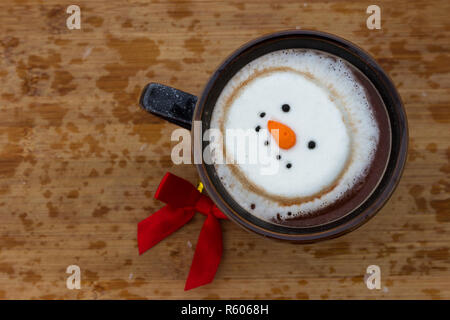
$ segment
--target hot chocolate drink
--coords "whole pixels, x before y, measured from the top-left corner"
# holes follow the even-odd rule
[[[140,98],[141,105],[147,111],[191,131],[193,159],[206,192],[218,209],[239,225],[258,234],[278,239],[306,243],[332,238],[353,230],[367,221],[379,211],[391,196],[399,181],[406,161],[408,141],[407,119],[400,97],[393,83],[374,59],[360,48],[344,39],[318,31],[289,30],[266,35],[245,44],[227,57],[212,75],[199,98],[186,92],[157,83],[149,83],[144,89]]]
[[[247,211],[261,219],[275,223],[296,225],[295,221],[303,217],[322,213],[351,198],[363,185],[374,162],[380,143],[380,129],[373,103],[381,99],[373,97],[373,88],[368,90],[369,83],[355,68],[345,61],[323,51],[298,49],[288,49],[268,53],[248,63],[230,79],[218,98],[212,114],[210,128],[218,128],[225,138],[213,159],[216,172],[228,193]],[[236,149],[230,138],[232,130],[250,130],[258,139],[253,142],[261,152],[258,161],[232,161],[238,158],[250,160],[254,152],[253,148]],[[266,173],[262,169],[266,166],[277,169]],[[232,160],[225,163],[217,159]]]

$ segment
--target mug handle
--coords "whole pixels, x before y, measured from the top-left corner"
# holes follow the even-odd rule
[[[191,130],[192,120],[194,109],[198,99],[196,96],[190,94],[174,88],[158,83],[148,83],[144,89],[140,97],[140,104],[144,110],[155,115],[189,130]]]

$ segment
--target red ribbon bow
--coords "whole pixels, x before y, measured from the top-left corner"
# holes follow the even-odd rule
[[[138,242],[139,254],[143,253],[180,228],[192,219],[196,211],[207,216],[199,236],[191,267],[184,290],[189,290],[212,282],[219,265],[222,253],[222,236],[220,224],[217,219],[228,219],[214,204],[206,195],[202,194],[192,185],[187,181],[170,173],[166,173],[161,182],[155,194],[155,198],[168,204],[139,223],[137,236]]]

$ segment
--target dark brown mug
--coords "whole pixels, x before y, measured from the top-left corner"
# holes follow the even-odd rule
[[[377,154],[374,159],[373,172],[369,173],[368,178],[356,195],[320,212],[302,217],[289,224],[267,222],[255,216],[242,207],[228,194],[217,175],[214,165],[203,163],[196,165],[201,180],[208,194],[220,210],[231,219],[243,227],[264,236],[290,241],[308,243],[340,236],[360,226],[377,213],[391,196],[400,179],[407,156],[408,138],[407,118],[399,95],[392,82],[375,60],[364,51],[350,42],[336,36],[318,31],[290,30],[267,35],[249,42],[230,55],[218,68],[207,83],[199,100],[193,95],[161,84],[151,83],[145,87],[140,98],[140,104],[147,111],[164,119],[190,130],[193,121],[202,121],[202,133],[209,129],[212,111],[219,96],[228,81],[243,67],[251,61],[263,55],[277,50],[297,48],[319,50],[343,59],[358,70],[361,75],[358,79],[367,84],[369,99],[374,99],[378,108],[381,135]],[[192,134],[192,146],[201,145],[197,150],[193,149],[194,157],[201,157],[208,143],[203,140],[201,135]]]

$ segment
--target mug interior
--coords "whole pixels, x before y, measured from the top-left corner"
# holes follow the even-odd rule
[[[367,180],[351,201],[345,200],[314,214],[305,216],[289,224],[267,222],[255,216],[242,207],[231,197],[222,184],[213,165],[203,163],[196,165],[201,178],[209,195],[220,209],[231,219],[246,228],[266,236],[287,240],[309,242],[336,236],[352,230],[374,215],[387,200],[393,191],[400,177],[406,157],[407,143],[407,127],[406,118],[400,98],[393,84],[381,68],[368,54],[349,42],[334,36],[320,32],[299,30],[292,30],[265,36],[248,43],[233,53],[217,70],[210,79],[194,112],[193,120],[201,120],[203,133],[209,128],[213,109],[220,94],[227,83],[239,70],[251,61],[273,51],[296,48],[318,50],[341,58],[357,69],[357,79],[363,83],[365,88],[374,88],[368,90],[368,98],[379,105],[376,115],[380,128],[385,134],[381,134],[379,145],[372,167]],[[208,141],[201,141],[202,150],[208,146]]]

